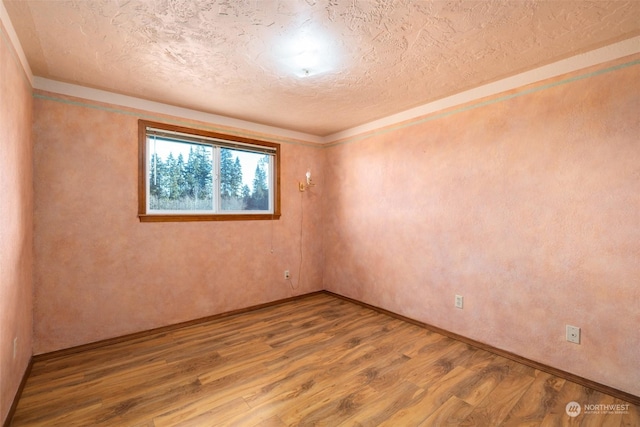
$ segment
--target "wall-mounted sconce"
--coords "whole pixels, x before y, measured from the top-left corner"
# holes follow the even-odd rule
[[[309,188],[315,186],[315,185],[312,181],[311,177],[311,173],[310,168],[306,173],[306,183],[304,182],[299,182],[299,191],[302,192],[306,191]]]

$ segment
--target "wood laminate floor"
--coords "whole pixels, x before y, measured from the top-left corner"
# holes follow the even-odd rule
[[[156,426],[245,426],[249,427],[286,426],[435,426],[450,425],[473,426],[640,426],[640,409],[632,404],[620,413],[581,414],[573,419],[566,414],[565,407],[570,402],[602,405],[627,404],[622,401],[375,311],[327,294],[315,294],[295,301],[190,326],[35,363],[17,407],[11,426]]]

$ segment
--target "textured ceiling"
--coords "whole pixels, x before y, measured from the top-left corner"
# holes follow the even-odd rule
[[[98,0],[64,1],[3,0],[33,72],[37,76],[321,136],[330,134],[415,107],[474,87],[640,34],[640,1],[527,1],[285,0],[246,1],[150,0]]]

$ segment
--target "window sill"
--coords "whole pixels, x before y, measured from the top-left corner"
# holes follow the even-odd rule
[[[170,215],[162,214],[156,215],[140,214],[138,215],[140,222],[185,222],[208,221],[242,221],[265,220],[276,220],[280,219],[281,214],[277,213],[272,214],[202,214],[186,215],[182,214],[178,215]]]

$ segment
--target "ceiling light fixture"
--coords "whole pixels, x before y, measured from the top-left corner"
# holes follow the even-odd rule
[[[303,29],[296,35],[288,39],[280,45],[277,53],[281,63],[287,70],[290,73],[302,78],[313,76],[333,70],[336,66],[335,53],[326,37],[321,30],[313,30],[307,27]]]
[[[317,72],[321,63],[320,43],[308,37],[303,37],[293,44],[293,49],[294,55],[292,59],[292,65],[294,65],[294,72],[297,71],[300,77],[306,77]]]

